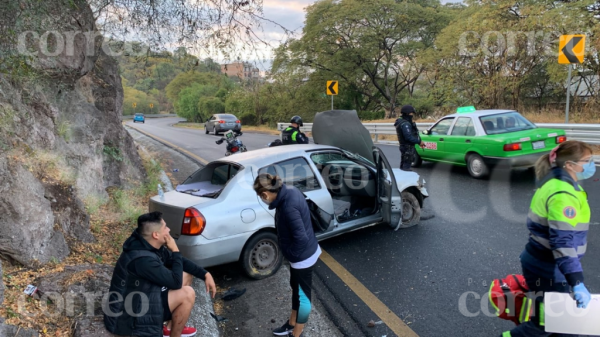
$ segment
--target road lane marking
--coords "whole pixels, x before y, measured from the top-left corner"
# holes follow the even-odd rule
[[[409,327],[382,302],[371,292],[355,277],[322,248],[322,252],[320,258],[366,305],[398,336],[403,337],[420,337]],[[143,134],[178,150],[206,165],[209,163],[206,160],[165,140],[150,134],[130,125],[127,126]]]
[[[153,135],[141,130],[136,127],[130,125],[126,125],[129,127],[151,138],[177,150],[193,158],[201,163],[201,164],[206,166],[209,162],[206,160],[188,151],[169,142],[163,139]]]
[[[384,322],[397,336],[404,337],[418,337],[418,335],[396,315],[358,280],[330,255],[322,249],[322,253],[320,258],[357,296]]]

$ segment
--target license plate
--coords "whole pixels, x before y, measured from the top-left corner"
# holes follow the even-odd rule
[[[235,124],[233,123],[227,123],[228,126],[232,126]]]
[[[532,145],[534,150],[541,149],[545,148],[545,142],[543,141],[534,141],[536,142],[532,142]]]

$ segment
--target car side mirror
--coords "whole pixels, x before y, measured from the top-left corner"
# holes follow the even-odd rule
[[[423,129],[422,134],[427,135],[429,134],[429,130],[424,130]]]

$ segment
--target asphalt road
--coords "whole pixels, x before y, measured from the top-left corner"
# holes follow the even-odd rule
[[[420,336],[495,336],[512,327],[512,323],[495,318],[485,299],[491,280],[512,273],[520,273],[519,255],[527,241],[526,216],[534,188],[534,178],[532,170],[496,171],[489,180],[472,180],[465,168],[426,162],[417,172],[424,177],[430,196],[426,201],[425,208],[436,216],[412,228],[394,232],[383,226],[370,227],[321,242],[321,246],[339,262]],[[169,127],[179,119],[160,119],[147,119],[146,124],[135,124],[139,128],[167,140],[210,161],[223,157],[225,145],[215,145],[216,135],[204,135],[204,131]],[[370,320],[379,321],[373,312],[336,277],[323,263],[319,261],[316,270],[323,282],[344,309],[353,317],[364,332],[372,336],[395,336],[384,324],[377,324],[373,329],[366,326]],[[587,287],[593,293],[600,293],[600,260],[595,258],[600,252],[600,210],[595,200],[600,200],[600,173],[582,183],[588,194],[592,211],[588,250],[583,261]],[[264,147],[277,136],[254,133],[244,133],[242,140],[249,150]],[[379,145],[394,168],[399,166],[399,152],[397,146]]]

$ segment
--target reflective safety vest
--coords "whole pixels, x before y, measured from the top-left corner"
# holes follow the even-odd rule
[[[283,130],[282,133],[282,143],[286,145],[291,144],[297,144],[299,143],[297,139],[299,132],[297,128],[290,126]]]
[[[530,232],[529,245],[533,249],[528,249],[534,257],[549,261],[553,260],[558,265],[559,269],[566,277],[569,284],[573,286],[579,281],[583,282],[583,271],[579,259],[585,254],[587,246],[587,236],[590,218],[590,209],[587,198],[587,194],[578,183],[571,178],[566,171],[559,168],[554,168],[549,177],[545,178],[542,185],[535,193],[531,203],[527,221],[527,225]]]

